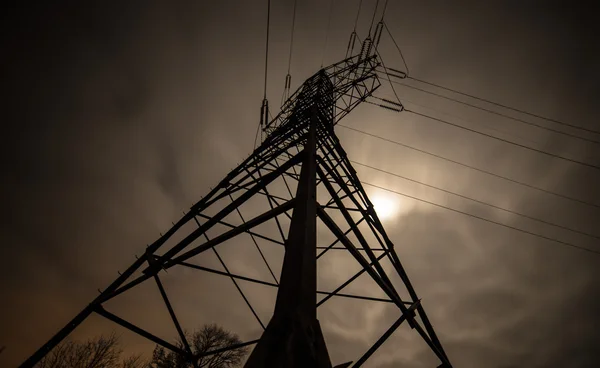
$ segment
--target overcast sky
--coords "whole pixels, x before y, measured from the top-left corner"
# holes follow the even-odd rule
[[[124,269],[174,221],[252,151],[263,91],[266,1],[170,1],[96,2],[71,6],[53,4],[7,8],[2,15],[3,144],[1,153],[3,204],[0,238],[1,275],[0,334],[0,366],[16,366],[83,308]],[[600,339],[600,256],[502,227],[367,186],[368,195],[392,206],[395,212],[383,222],[454,367],[597,367]],[[600,97],[600,55],[592,11],[584,7],[544,1],[510,1],[462,2],[389,0],[385,18],[408,63],[410,75],[568,123],[598,130],[597,102]],[[365,103],[343,120],[344,124],[544,189],[593,203],[596,207],[566,200],[437,159],[342,127],[335,129],[351,159],[356,161],[583,232],[600,235],[600,171],[528,151],[407,113],[394,113]],[[395,90],[408,108],[537,148],[593,164],[600,164],[600,147],[469,108],[398,85]],[[228,280],[184,270],[165,274],[165,284],[188,328],[215,321],[249,339],[256,338],[260,329]],[[359,0],[335,0],[328,41],[324,48],[329,1],[299,0],[291,70],[293,90],[323,65],[343,59]],[[319,316],[334,364],[355,359],[398,317],[391,306],[334,300]],[[512,215],[358,165],[356,169],[361,180],[600,252],[598,240]],[[268,96],[273,108],[279,104],[287,70],[293,0],[272,0]],[[414,332],[404,325],[376,354],[368,367],[434,367],[431,353],[414,339]],[[175,336],[153,284],[120,301],[121,315],[151,326],[150,330],[171,341]],[[352,273],[349,261],[332,257],[319,267],[321,285],[332,289]],[[267,321],[275,292],[245,285],[263,319]],[[222,250],[236,272],[260,276],[254,262],[231,249]],[[72,336],[79,339],[116,328],[99,318],[89,319]],[[387,66],[403,69],[402,61],[390,38],[384,35],[380,49]],[[122,337],[128,352],[147,352],[154,346],[125,331]],[[376,1],[365,0],[356,32],[364,39]],[[569,129],[571,133],[600,141],[600,135]],[[393,91],[385,84],[377,95],[391,99]],[[559,130],[559,125],[524,116],[530,120]],[[276,259],[281,250],[272,250],[268,255]]]

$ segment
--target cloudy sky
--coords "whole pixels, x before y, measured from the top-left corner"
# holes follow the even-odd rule
[[[70,6],[53,4],[5,9],[2,16],[3,143],[1,156],[4,205],[0,230],[1,281],[0,345],[7,348],[0,356],[1,366],[17,366],[102,290],[185,211],[252,151],[263,91],[265,1],[222,1],[128,2],[99,2]],[[392,212],[383,222],[454,367],[593,367],[600,358],[600,319],[599,256],[367,186],[374,201],[390,205]],[[539,1],[442,2],[436,1],[407,2],[390,0],[385,18],[408,63],[410,75],[582,127],[599,130],[596,102],[600,96],[599,54],[591,10]],[[586,205],[522,186],[341,127],[335,129],[351,160],[599,237],[600,170],[531,152],[407,113],[397,113],[362,104],[342,124],[550,191],[595,204]],[[600,162],[600,145],[544,131],[397,85],[395,90],[408,108],[530,146],[592,164]],[[190,329],[212,320],[252,340],[260,329],[228,280],[182,269],[163,276],[183,323]],[[328,19],[328,1],[299,0],[291,72],[293,89],[324,65],[343,58],[359,0],[335,0],[327,46],[324,42]],[[334,364],[355,359],[397,318],[393,308],[364,301],[334,301],[319,316]],[[366,182],[600,252],[599,240],[504,212],[356,164],[359,177]],[[279,103],[287,70],[293,0],[273,0],[268,93],[272,107]],[[176,337],[153,284],[139,289],[115,306],[125,316],[167,339]],[[375,355],[369,367],[433,367],[432,353],[414,339],[414,331],[401,328]],[[331,290],[356,268],[341,255],[320,265],[320,285]],[[234,271],[262,277],[256,262],[234,247],[222,250]],[[267,320],[275,292],[245,285],[263,320]],[[116,328],[96,316],[83,324],[72,336],[79,339]],[[384,37],[380,49],[387,66],[403,69],[401,58],[388,37]],[[122,337],[128,352],[147,352],[154,346],[124,331]],[[365,37],[376,0],[365,0],[356,31]],[[539,124],[600,141],[600,136],[520,115]],[[391,89],[384,84],[378,96],[391,99]],[[282,252],[274,248],[268,255],[276,259]],[[407,81],[416,87],[435,90],[429,86]]]

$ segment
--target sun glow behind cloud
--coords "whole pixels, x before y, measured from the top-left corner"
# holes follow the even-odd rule
[[[378,192],[373,195],[370,198],[373,204],[375,210],[378,216],[382,221],[387,220],[393,218],[402,213],[407,211],[408,209],[400,198],[384,192]]]

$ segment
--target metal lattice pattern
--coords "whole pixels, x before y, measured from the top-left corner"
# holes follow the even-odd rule
[[[398,310],[398,318],[367,352],[357,358],[354,367],[360,367],[405,320],[419,334],[444,366],[450,367],[447,357],[395,252],[394,248],[334,131],[335,124],[380,86],[375,70],[379,65],[377,58],[364,52],[323,69],[307,80],[285,103],[280,113],[264,127],[267,137],[252,154],[234,169],[168,231],[147,248],[145,255],[138,259],[64,328],[21,366],[32,366],[91,314],[96,313],[186,358],[195,364],[201,356],[193,354],[159,275],[172,267],[185,267],[230,278],[250,311],[267,336],[272,324],[280,323],[275,316],[288,313],[290,308],[307,311],[308,319],[316,321],[316,309],[334,297],[360,299],[394,304]],[[310,253],[314,263],[329,252],[345,250],[361,265],[360,271],[332,291],[316,290],[316,271],[306,280],[291,280],[290,271],[283,271],[280,280],[259,247],[259,241],[286,248],[284,267],[289,267],[293,245],[302,226],[310,227],[311,221],[329,232],[334,240],[326,244],[317,241],[316,248],[308,251],[298,248],[298,256]],[[108,311],[103,304],[145,282],[155,282],[183,345],[182,349]],[[245,236],[251,246],[257,249],[272,280],[268,281],[231,273],[219,252],[219,245],[239,236]],[[240,286],[239,280],[279,288],[274,317],[268,325],[259,316]],[[385,298],[343,293],[344,289],[363,274],[368,275],[385,294]],[[193,258],[211,251],[220,262],[223,270],[193,264]],[[322,337],[317,336],[310,343],[322,350],[323,357],[305,361],[316,366],[331,366]],[[259,343],[247,366],[261,366],[259,354],[269,354],[257,339],[228,349]],[[395,286],[381,264],[386,261],[402,282],[401,289]],[[314,220],[303,218],[306,223],[298,224],[301,210],[315,214]],[[261,197],[262,207],[248,205],[249,201]],[[313,333],[320,328],[317,321],[316,327],[306,327]],[[204,356],[224,351],[220,349],[202,354]],[[299,270],[304,267],[310,271],[313,266],[297,265]],[[286,284],[299,286],[300,291],[289,286],[282,287]],[[298,299],[294,305],[287,299]],[[286,315],[285,320],[296,318]]]

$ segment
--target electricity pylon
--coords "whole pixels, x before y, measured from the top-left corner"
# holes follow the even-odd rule
[[[276,117],[269,121],[264,107],[262,130],[267,136],[250,156],[229,173],[209,194],[198,202],[167,232],[147,248],[144,256],[139,258],[80,313],[25,362],[21,367],[32,367],[91,314],[95,313],[158,344],[183,356],[195,367],[200,357],[256,343],[245,367],[332,367],[327,348],[317,316],[317,307],[333,297],[370,298],[340,292],[364,273],[371,278],[397,309],[397,319],[372,347],[354,362],[353,367],[360,367],[403,322],[407,322],[423,339],[439,359],[441,367],[452,367],[390,240],[334,131],[334,125],[374,92],[380,85],[376,70],[380,64],[370,38],[363,43],[361,52],[323,69],[308,79],[285,103]],[[264,331],[261,339],[194,355],[159,277],[160,272],[177,266],[194,268],[230,277]],[[106,302],[151,279],[156,283],[182,344],[176,346],[106,310],[104,306]],[[270,283],[230,273],[217,251],[218,246],[235,237],[243,237],[256,246],[276,283]],[[332,292],[317,291],[317,259],[340,243],[361,266],[361,270]],[[278,287],[277,297],[272,318],[265,327],[237,283],[239,279]],[[261,251],[256,239],[277,244],[286,248],[279,282]],[[219,271],[189,263],[191,259],[210,250],[217,256],[225,271]],[[239,209],[258,196],[262,198],[265,208],[246,220]],[[326,247],[318,247],[318,229],[331,233],[336,240]],[[402,289],[396,288],[382,265],[385,260],[402,283]],[[353,362],[346,362],[335,367],[349,367]],[[195,224],[194,230],[187,230],[186,224]],[[263,231],[268,223],[274,231]],[[171,239],[182,239],[168,246]],[[326,296],[317,301],[317,294]]]

